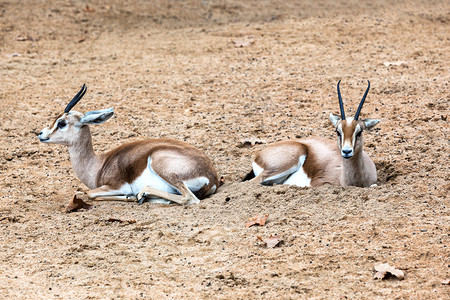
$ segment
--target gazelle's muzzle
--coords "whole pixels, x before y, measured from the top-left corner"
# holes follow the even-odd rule
[[[50,139],[49,138],[50,133],[48,128],[44,128],[40,133],[38,137],[41,143],[42,142],[46,142]]]
[[[341,153],[342,157],[348,159],[352,157],[354,153],[353,149],[343,148],[341,151]]]
[[[351,158],[354,154],[354,148],[353,141],[349,139],[345,139],[343,144],[341,148],[341,153],[342,157],[347,159]]]

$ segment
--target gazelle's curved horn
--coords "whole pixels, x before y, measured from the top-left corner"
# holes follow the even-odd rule
[[[339,101],[340,110],[341,116],[341,120],[345,120],[345,114],[344,107],[341,95],[339,86],[341,81],[340,79],[337,85],[337,89]]]
[[[359,119],[358,118],[360,113],[365,100],[370,88],[370,82],[368,79],[368,86],[362,99],[359,105],[355,115],[354,118],[355,121]]]
[[[86,92],[87,88],[85,84],[84,83],[81,89],[69,103],[64,110],[64,113],[67,113],[79,102]]]

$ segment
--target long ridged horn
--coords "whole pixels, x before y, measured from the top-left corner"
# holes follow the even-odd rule
[[[363,97],[359,105],[354,118],[355,121],[359,119],[358,118],[360,113],[365,100],[370,88],[370,82],[368,79],[368,88],[367,88]]]
[[[340,79],[337,85],[337,89],[339,101],[340,110],[341,114],[341,120],[345,120],[345,114],[344,107],[341,95],[339,86],[341,81]]]
[[[85,84],[84,83],[81,89],[69,103],[64,110],[64,113],[67,113],[79,102],[86,92],[87,88]]]

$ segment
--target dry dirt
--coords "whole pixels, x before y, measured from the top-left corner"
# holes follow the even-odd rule
[[[448,1],[336,1],[327,0],[315,1],[105,1],[12,1],[0,1],[0,132],[2,140],[0,147],[0,298],[201,298],[241,299],[256,298],[355,298],[448,299],[450,274],[449,153],[450,5]],[[113,106],[117,115],[107,123],[92,128],[96,152],[106,151],[122,143],[152,137],[171,137],[194,144],[212,158],[224,183],[216,194],[194,206],[161,205],[95,201],[93,209],[66,214],[64,208],[76,190],[88,190],[74,175],[66,147],[39,143],[36,135],[58,115],[84,82],[88,85],[88,92],[76,110],[83,112]],[[270,142],[314,135],[336,138],[327,114],[339,112],[335,85],[339,79],[349,115],[354,111],[370,79],[372,86],[361,116],[383,119],[374,131],[365,134],[365,149],[377,165],[379,180],[377,188],[334,187],[304,188],[284,186],[265,187],[239,181],[250,168],[253,153],[267,144],[246,145],[243,140],[258,139]],[[375,280],[373,268],[377,263],[388,263],[405,272],[405,280]],[[266,226],[244,227],[248,218],[269,213]],[[279,234],[284,243],[274,248],[267,248],[259,239]]]

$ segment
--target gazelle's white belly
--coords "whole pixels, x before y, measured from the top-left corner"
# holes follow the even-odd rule
[[[151,159],[149,156],[148,161],[147,168],[145,168],[141,175],[136,178],[132,183],[126,183],[120,187],[120,193],[127,195],[135,195],[141,192],[144,187],[151,187],[161,191],[167,192],[173,194],[181,194],[179,190],[175,187],[167,182],[156,173],[151,167]],[[209,184],[209,179],[205,177],[198,177],[189,180],[183,181],[186,185],[192,192],[196,192],[205,186]],[[210,191],[213,193],[217,187],[213,186],[214,191]]]
[[[283,184],[293,185],[301,187],[309,187],[311,184],[311,180],[307,175],[304,170],[301,166],[298,170],[291,175],[287,179]]]
[[[133,194],[139,193],[143,188],[147,186],[163,191],[174,194],[179,194],[179,192],[176,188],[169,184],[157,174],[152,170],[150,166],[146,167],[142,174],[134,180],[134,182],[130,184],[130,188]]]

